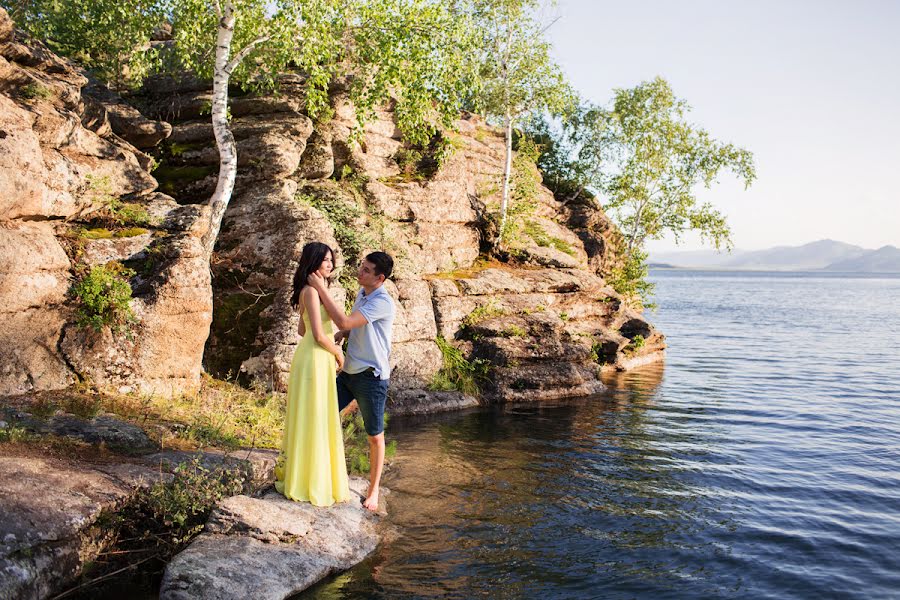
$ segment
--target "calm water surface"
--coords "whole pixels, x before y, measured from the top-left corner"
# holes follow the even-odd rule
[[[399,441],[398,457],[388,474],[390,522],[396,530],[365,563],[303,594],[301,598],[900,598],[900,278],[853,278],[818,275],[661,271],[653,273],[660,310],[650,317],[669,338],[666,366],[643,369],[610,379],[608,393],[555,407],[508,407],[500,411],[459,413],[417,422],[392,421],[388,436]]]

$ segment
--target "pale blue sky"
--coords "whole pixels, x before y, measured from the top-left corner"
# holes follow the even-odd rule
[[[719,185],[700,194],[728,214],[737,248],[755,249],[779,245],[797,245],[827,237],[872,248],[900,242],[900,0],[863,0],[839,2],[823,0],[658,0],[652,1],[560,0],[553,12],[561,17],[549,30],[557,59],[579,92],[597,103],[607,103],[615,87],[630,87],[660,74],[669,81],[677,95],[692,104],[691,119],[709,130],[716,139],[733,142],[755,152],[759,180],[747,191],[727,173]],[[673,241],[653,243],[650,250],[675,249]],[[693,237],[679,249],[701,248]]]

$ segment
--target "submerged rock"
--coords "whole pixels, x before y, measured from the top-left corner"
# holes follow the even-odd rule
[[[282,599],[305,589],[328,575],[347,569],[361,561],[376,548],[379,539],[376,529],[378,517],[364,509],[359,501],[362,496],[357,490],[352,500],[325,508],[316,507],[308,503],[290,501],[273,491],[260,498],[236,495],[221,502],[210,517],[204,533],[172,560],[165,572],[160,592],[160,600]],[[365,489],[365,482],[355,477],[351,485],[356,490]]]

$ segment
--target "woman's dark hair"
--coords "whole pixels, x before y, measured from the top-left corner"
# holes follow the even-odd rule
[[[319,242],[311,242],[306,244],[303,248],[299,263],[293,279],[293,290],[290,302],[292,307],[297,308],[300,303],[300,295],[303,287],[307,285],[307,280],[310,274],[317,271],[328,254],[330,253],[334,261],[334,254],[331,248],[326,244]]]

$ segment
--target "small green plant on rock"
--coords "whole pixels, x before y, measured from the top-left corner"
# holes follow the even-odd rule
[[[614,269],[606,278],[608,283],[625,299],[626,303],[637,308],[655,309],[657,304],[649,302],[656,285],[647,280],[649,269],[646,263],[648,254],[640,250],[634,250],[630,257],[626,257],[623,265]]]
[[[629,343],[623,350],[627,354],[633,354],[645,346],[646,342],[645,338],[639,334],[634,336]]]
[[[71,292],[78,304],[76,315],[76,323],[82,327],[90,327],[96,331],[101,331],[106,325],[116,333],[129,327],[137,321],[130,305],[132,291],[128,279],[134,275],[134,271],[123,267],[117,263],[108,264],[95,266],[74,285]]]
[[[52,89],[45,85],[38,82],[32,82],[22,86],[19,90],[19,95],[23,98],[30,100],[48,100],[54,96]]]
[[[515,325],[510,325],[502,330],[502,334],[506,337],[516,337],[521,338],[527,336],[527,331],[523,327]]]
[[[459,349],[453,346],[443,338],[439,336],[435,340],[443,355],[443,366],[434,377],[428,388],[432,390],[443,391],[453,390],[472,395],[477,395],[487,378],[491,363],[483,359],[467,360]]]
[[[99,220],[113,226],[121,227],[151,225],[152,220],[145,207],[139,204],[123,202],[113,194],[109,177],[105,175],[100,177],[89,175],[85,177],[88,184],[88,193],[91,201],[101,204],[103,208]]]
[[[506,314],[505,310],[497,305],[495,301],[492,300],[486,304],[477,307],[462,320],[460,328],[467,329],[482,321],[492,317]]]

